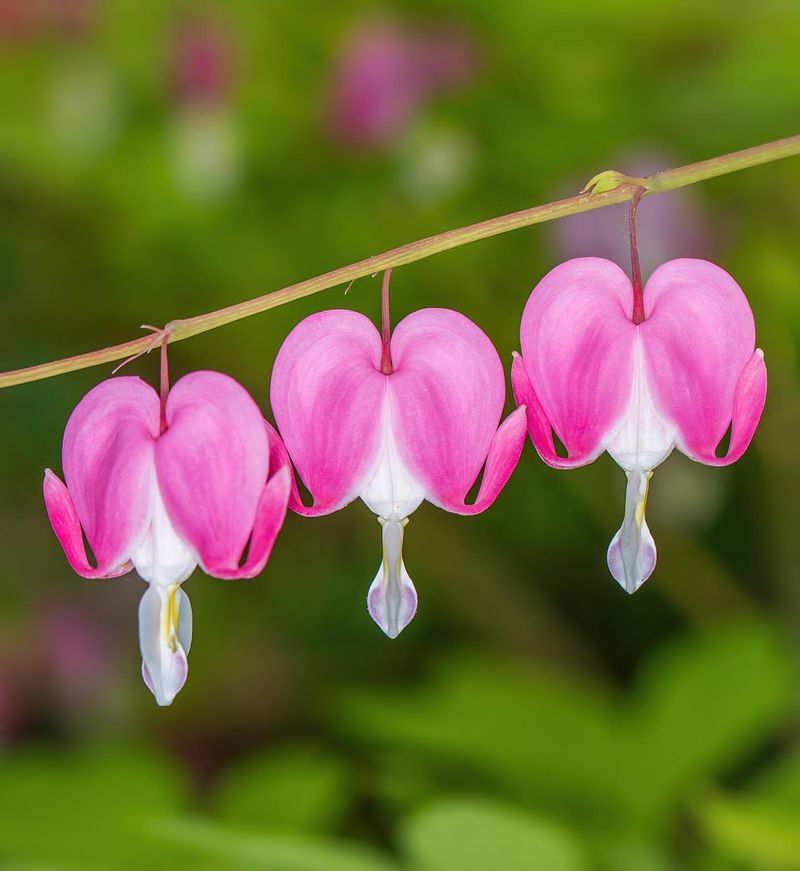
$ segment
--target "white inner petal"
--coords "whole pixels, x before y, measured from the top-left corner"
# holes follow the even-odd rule
[[[634,372],[630,399],[619,428],[607,443],[607,451],[626,472],[651,470],[665,460],[674,447],[675,437],[674,427],[662,419],[655,410],[646,378],[641,338],[637,332],[636,343],[634,349]]]
[[[170,586],[150,585],[142,598],[139,609],[139,631],[143,678],[159,705],[169,705],[185,683],[188,672],[187,655],[191,644],[192,616],[189,599],[177,583]]]
[[[170,585],[183,582],[193,571],[197,563],[195,555],[177,534],[168,517],[158,486],[154,471],[153,473],[151,491],[150,520],[142,540],[133,554],[131,560],[138,573],[146,582],[161,585]]]
[[[402,558],[403,530],[408,521],[380,520],[382,527],[383,559],[367,595],[368,610],[373,619],[390,638],[396,638],[414,616],[417,608],[417,594]]]
[[[377,464],[368,482],[359,495],[373,513],[385,519],[402,520],[414,511],[425,497],[425,490],[422,484],[416,480],[406,468],[399,455],[392,430],[389,400],[387,390],[381,420],[381,433]]]
[[[655,543],[648,527],[645,516],[649,482],[652,472],[635,470],[628,473],[626,492],[625,514],[622,525],[610,543],[607,556],[609,569],[614,577],[628,593],[634,593],[652,573],[655,567],[657,554]]]

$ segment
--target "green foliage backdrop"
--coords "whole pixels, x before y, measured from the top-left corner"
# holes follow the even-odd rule
[[[60,437],[71,408],[108,367],[0,391],[0,868],[263,868],[272,871],[524,871],[800,869],[800,766],[797,747],[800,548],[795,502],[800,482],[798,356],[800,329],[800,161],[793,159],[722,178],[663,199],[695,216],[691,238],[678,241],[652,199],[641,205],[644,256],[710,256],[733,274],[750,298],[771,378],[765,415],[750,452],[730,469],[708,469],[673,455],[653,479],[649,518],[659,549],[659,567],[642,590],[628,598],[608,576],[603,555],[622,514],[623,476],[608,458],[573,473],[550,471],[527,445],[519,468],[491,512],[465,519],[423,506],[408,526],[406,562],[420,594],[420,614],[399,639],[390,643],[367,618],[363,599],[379,558],[379,527],[360,503],[317,521],[289,517],[267,571],[255,581],[222,583],[197,573],[188,583],[196,620],[189,681],[171,709],[158,710],[138,677],[135,608],[143,587],[136,577],[93,583],[72,575],[46,522],[39,489],[44,466],[60,467]],[[388,7],[360,3],[107,1],[40,4],[55,18],[32,24],[18,11],[38,4],[0,0],[0,369],[15,368],[133,338],[140,323],[160,324],[254,296],[422,236],[571,193],[602,169],[666,168],[798,132],[800,9],[787,2],[708,2],[407,0]],[[374,16],[466,34],[474,53],[468,78],[417,108],[386,143],[357,150],[333,140],[326,122],[333,70],[354,27]],[[624,212],[611,207],[574,230],[543,225],[460,249],[394,272],[394,318],[426,305],[456,307],[482,326],[509,365],[524,301],[542,274],[572,253],[573,237],[607,239],[625,254]],[[170,362],[175,375],[197,368],[222,369],[243,382],[266,412],[271,360],[294,322],[321,307],[349,307],[378,316],[379,279],[364,279],[175,346]],[[223,32],[231,73],[210,119],[187,110],[171,80],[177,34],[185,19],[200,16]],[[133,362],[128,372],[156,378],[155,359]],[[74,6],[81,26],[57,23]]]

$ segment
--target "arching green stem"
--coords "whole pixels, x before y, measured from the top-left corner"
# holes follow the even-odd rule
[[[166,333],[168,343],[174,343],[330,288],[385,270],[417,261],[447,250],[517,229],[606,206],[627,202],[643,187],[646,195],[661,193],[725,174],[800,154],[800,134],[790,137],[685,166],[663,171],[641,179],[634,179],[615,171],[606,171],[594,177],[580,195],[494,218],[419,240],[258,297],[205,314],[170,322],[161,334],[144,336],[125,343],[71,357],[0,374],[0,388],[26,383],[142,354],[158,346]]]

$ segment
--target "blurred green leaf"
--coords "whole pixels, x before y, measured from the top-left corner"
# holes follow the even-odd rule
[[[60,751],[38,748],[21,751],[0,761],[0,854],[3,858],[67,869],[140,869],[149,865],[155,868],[178,862],[180,857],[156,844],[147,832],[154,818],[173,815],[181,806],[185,793],[184,779],[172,764],[144,748],[109,748]]]
[[[581,871],[587,867],[586,859],[575,836],[561,825],[547,820],[479,800],[461,799],[440,802],[417,813],[404,827],[401,839],[405,854],[409,857],[413,871],[484,871],[491,868],[500,868],[504,871],[529,871],[534,868],[550,871]]]
[[[183,847],[205,859],[216,858],[224,863],[224,868],[272,871],[399,871],[398,866],[377,852],[362,846],[276,835],[257,830],[226,826],[198,820],[175,819],[168,823],[160,823],[155,831],[164,842],[175,847]]]
[[[610,837],[602,836],[589,838],[589,851],[595,863],[593,867],[600,871],[676,871],[680,867],[672,863],[668,857],[667,846],[654,839],[649,843],[619,835]]]
[[[737,600],[751,598],[771,612],[795,607],[800,544],[792,499],[800,484],[798,361],[797,208],[800,162],[796,158],[693,187],[704,207],[709,250],[748,292],[770,369],[770,397],[752,452],[728,471],[710,470],[726,482],[724,516],[700,512],[687,553],[624,603],[603,565],[619,474],[608,459],[570,477],[543,467],[530,449],[490,514],[468,521],[422,509],[407,547],[426,605],[400,642],[388,646],[355,605],[377,561],[375,523],[356,507],[311,525],[290,517],[272,558],[269,582],[233,587],[192,581],[198,631],[189,681],[174,709],[158,712],[134,675],[136,580],[88,587],[72,578],[39,504],[41,465],[56,462],[68,410],[110,367],[0,393],[0,437],[6,457],[1,492],[3,623],[0,657],[3,759],[0,763],[0,863],[25,869],[190,868],[348,869],[388,863],[331,843],[285,835],[344,827],[365,840],[392,837],[405,813],[441,796],[475,789],[571,821],[602,871],[650,871],[676,852],[679,871],[691,867],[679,815],[698,787],[724,773],[762,770],[764,746],[775,752],[789,697],[780,641],[768,630],[736,628],[680,641],[652,661],[651,649],[690,619],[703,628],[731,604],[705,567],[718,563]],[[210,310],[438,231],[574,193],[593,173],[655,147],[672,166],[786,135],[800,99],[800,10],[782,0],[736,5],[683,0],[535,3],[525,0],[408,0],[386,11],[404,25],[466,32],[478,61],[465,88],[427,105],[385,150],[350,152],[331,143],[326,130],[332,66],[371,8],[354,0],[331,4],[129,0],[83,3],[0,0],[0,297],[6,326],[0,354],[8,369],[132,338],[137,326]],[[553,222],[404,267],[393,300],[395,318],[426,305],[455,306],[487,330],[506,365],[518,343],[519,314],[535,281],[570,252]],[[190,125],[175,86],[176,37],[193,16],[221,27],[229,41],[229,75],[217,98],[241,151],[240,183],[220,200],[199,200],[179,179],[180,132],[214,130]],[[173,370],[215,367],[240,378],[265,409],[269,366],[284,335],[306,313],[341,305],[376,316],[379,282],[363,279],[344,297],[342,287],[174,347]],[[95,599],[111,634],[108,686],[91,689],[77,666],[47,664],[37,644],[40,606],[65,595],[78,608]],[[155,846],[143,831],[183,813],[182,778],[153,753],[75,750],[93,734],[115,733],[120,722],[144,740],[182,748],[201,774],[219,776],[219,794],[196,798],[219,812],[224,824]],[[317,718],[327,686],[344,679],[365,683],[338,699],[335,728],[361,757],[356,785],[332,758],[268,755],[217,773],[235,746],[329,728]],[[436,202],[412,197],[404,178],[421,176],[437,130],[474,155],[460,190]],[[797,802],[798,765],[791,757],[752,779],[745,796],[725,800],[782,819]],[[19,735],[69,736],[64,755],[18,750]],[[625,244],[624,217],[599,209],[595,219]],[[746,814],[726,837],[757,843]],[[754,850],[727,845],[725,855],[763,867]],[[659,523],[659,547],[674,554],[669,523]],[[127,374],[154,375],[156,360],[143,358]],[[667,256],[685,256],[664,233],[656,240]],[[417,676],[443,655],[445,662],[421,688]],[[70,7],[90,13],[85,25],[72,26]],[[702,871],[730,869],[728,859],[714,857]],[[475,658],[452,656],[460,643],[473,645]],[[45,26],[23,26],[33,8]],[[676,511],[672,532],[691,523]],[[679,506],[692,494],[677,484]],[[386,689],[396,679],[411,690]]]
[[[530,672],[498,663],[456,658],[440,668],[429,685],[416,691],[350,691],[341,699],[339,725],[350,734],[388,748],[399,746],[425,754],[432,764],[441,759],[456,760],[492,777],[514,794],[534,798],[548,807],[611,821],[617,828],[658,825],[693,784],[724,770],[766,739],[787,713],[791,700],[790,663],[779,635],[770,626],[757,621],[716,628],[703,636],[677,639],[644,666],[629,705],[574,680]]]
[[[701,827],[708,839],[720,853],[759,871],[795,871],[800,868],[800,809],[784,805],[718,796],[708,796],[698,804],[696,814]]]
[[[343,761],[317,748],[301,746],[279,748],[259,756],[246,758],[225,773],[217,788],[216,809],[222,820],[237,824],[257,826],[274,830],[321,832],[334,828],[348,810],[351,792],[347,767]]]
[[[789,711],[792,700],[792,677],[790,660],[778,631],[762,621],[720,626],[703,636],[676,641],[645,663],[638,684],[638,709],[633,714],[627,733],[630,804],[644,818],[657,818],[670,810],[691,785],[726,769],[766,740]]]
[[[616,730],[610,700],[596,688],[500,663],[458,657],[440,666],[429,686],[411,691],[354,690],[343,694],[337,707],[339,727],[349,734],[375,744],[411,748],[425,754],[432,763],[441,760],[458,761],[498,781],[515,794],[536,795],[557,804],[560,799],[599,810],[615,804]]]
[[[800,809],[800,753],[796,749],[792,754],[775,762],[756,777],[755,781],[746,792],[749,797],[771,802],[779,802]]]

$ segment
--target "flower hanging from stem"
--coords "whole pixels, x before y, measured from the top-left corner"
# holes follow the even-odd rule
[[[573,468],[588,464],[606,450],[628,475],[623,523],[609,545],[607,560],[612,575],[631,594],[652,574],[656,564],[656,548],[645,518],[649,482],[656,467],[676,448],[692,459],[710,465],[726,465],[738,459],[749,445],[765,404],[767,378],[763,352],[755,346],[755,326],[747,299],[735,280],[718,266],[704,260],[676,259],[661,265],[642,288],[636,240],[636,210],[642,189],[631,199],[630,218],[632,280],[613,262],[597,258],[578,258],[559,265],[538,282],[527,303],[521,321],[521,355],[514,356],[512,384],[517,403],[526,405],[529,435],[543,461],[556,468]],[[718,446],[730,428],[730,443],[724,455],[718,455]],[[554,432],[566,449],[566,457],[555,451]]]
[[[166,334],[162,337],[160,395],[138,377],[117,377],[101,382],[82,399],[67,422],[63,443],[64,484],[49,468],[44,475],[44,496],[49,519],[74,571],[86,578],[111,578],[134,569],[149,584],[138,609],[143,678],[160,705],[170,704],[186,680],[192,632],[191,606],[182,586],[198,563],[206,573],[219,578],[253,577],[263,570],[284,519],[289,496],[290,474],[278,436],[264,420],[252,397],[235,381],[222,373],[203,371],[185,375],[170,390]],[[83,535],[95,558],[95,566],[88,561]]]
[[[359,496],[377,516],[382,528],[383,559],[366,598],[370,615],[389,637],[395,638],[416,613],[417,595],[402,558],[403,537],[409,516],[425,499],[453,513],[476,514],[491,506],[517,464],[525,436],[525,410],[517,409],[499,426],[505,396],[504,369],[490,340],[474,323],[459,313],[448,309],[422,309],[404,318],[391,334],[389,316],[389,271],[382,283],[382,333],[362,314],[343,310],[322,311],[306,318],[292,330],[277,355],[272,374],[271,405],[280,431],[297,472],[314,499],[312,506],[305,506],[294,489],[289,506],[301,515],[314,516],[334,512]],[[475,502],[467,505],[464,499],[484,466],[482,483]]]

